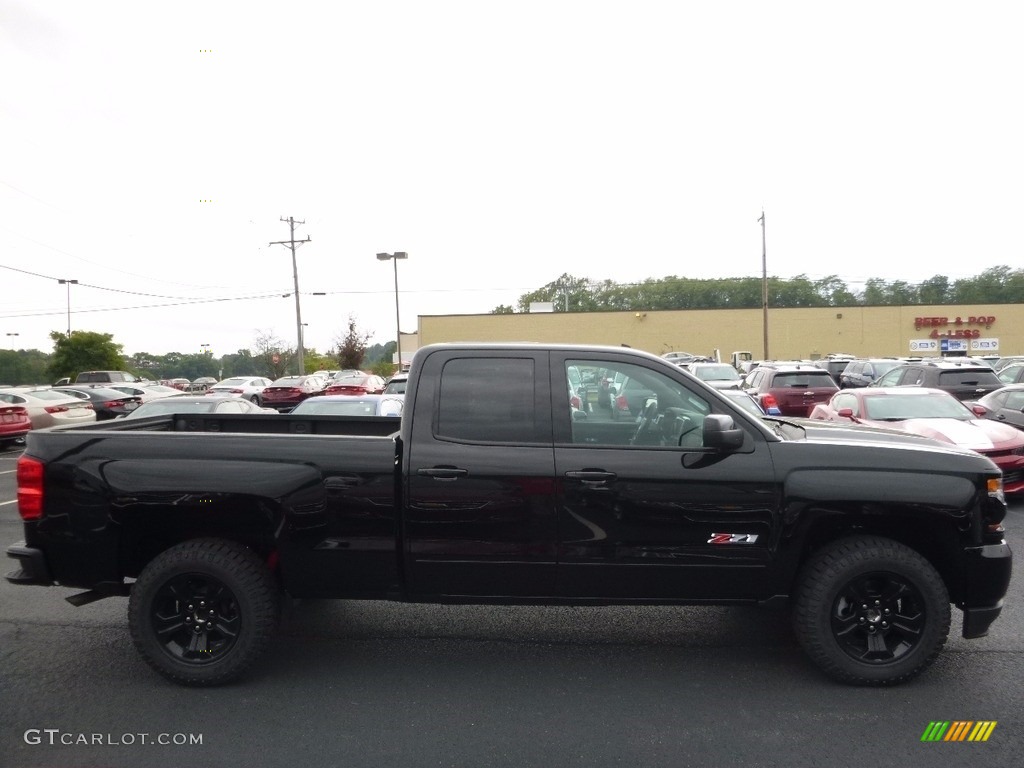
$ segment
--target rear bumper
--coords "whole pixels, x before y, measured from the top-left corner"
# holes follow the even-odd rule
[[[1000,615],[1012,572],[1012,554],[1008,545],[1004,543],[965,549],[965,598],[959,605],[964,614],[962,632],[963,637],[968,639],[984,637],[992,624]]]
[[[16,570],[8,573],[5,578],[11,583],[19,585],[52,586],[54,582],[50,574],[43,552],[37,549],[27,547],[23,541],[12,545],[6,550],[7,556],[13,558],[18,561],[20,567]]]

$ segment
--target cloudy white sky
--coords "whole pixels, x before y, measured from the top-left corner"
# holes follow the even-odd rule
[[[205,343],[218,355],[251,346],[259,331],[296,343],[291,260],[283,216],[305,221],[296,236],[312,238],[296,252],[307,345],[326,351],[343,332],[349,315],[378,342],[395,338],[393,268],[374,259],[377,252],[408,251],[399,269],[402,330],[414,331],[418,315],[487,312],[564,274],[623,282],[673,275],[706,278],[761,274],[761,209],[766,211],[768,272],[779,277],[837,275],[857,289],[870,276],[915,282],[937,274],[965,278],[997,264],[1021,268],[1024,171],[1021,78],[1024,68],[1024,3],[868,2],[863,3],[552,0],[336,2],[0,0],[0,344],[50,351],[49,331],[67,329],[67,279],[71,279],[71,329],[111,333],[127,352],[199,351]]]

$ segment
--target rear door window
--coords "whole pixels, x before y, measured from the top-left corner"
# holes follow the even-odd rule
[[[474,442],[525,443],[550,442],[550,417],[537,409],[535,361],[531,358],[492,358],[474,357],[453,359],[446,362],[441,373],[436,437],[443,439]]]

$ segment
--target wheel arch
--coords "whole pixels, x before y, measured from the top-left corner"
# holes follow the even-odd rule
[[[858,535],[869,535],[891,539],[921,554],[939,572],[953,603],[959,602],[963,592],[963,573],[958,555],[964,530],[970,525],[970,516],[909,505],[866,503],[814,507],[807,510],[807,524],[798,537],[801,543],[799,557],[794,559],[794,566],[787,576],[790,594],[795,594],[804,566],[817,552],[841,539]]]

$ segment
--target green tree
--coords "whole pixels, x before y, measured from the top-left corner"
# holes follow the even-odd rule
[[[369,371],[374,374],[386,378],[388,378],[396,373],[396,365],[389,359],[382,359],[375,360],[369,367]]]
[[[44,384],[50,381],[47,371],[50,360],[50,356],[38,350],[0,350],[0,385]]]
[[[349,315],[346,336],[335,340],[339,364],[342,369],[357,369],[361,368],[368,344],[370,333],[360,332],[357,328],[354,315]]]
[[[950,290],[950,283],[948,277],[939,275],[935,275],[921,283],[919,287],[919,296],[921,304],[935,305],[947,304]]]
[[[122,354],[122,345],[114,343],[112,335],[85,331],[75,331],[69,335],[54,331],[49,335],[54,342],[54,352],[47,370],[51,379],[66,377],[74,378],[80,371],[97,370],[124,370],[125,366]]]
[[[518,299],[517,307],[519,312],[528,312],[530,304],[536,302],[552,302],[556,312],[573,311],[591,311],[598,308],[595,302],[591,288],[591,281],[587,278],[579,278],[564,273],[554,281],[532,292],[523,295]]]

